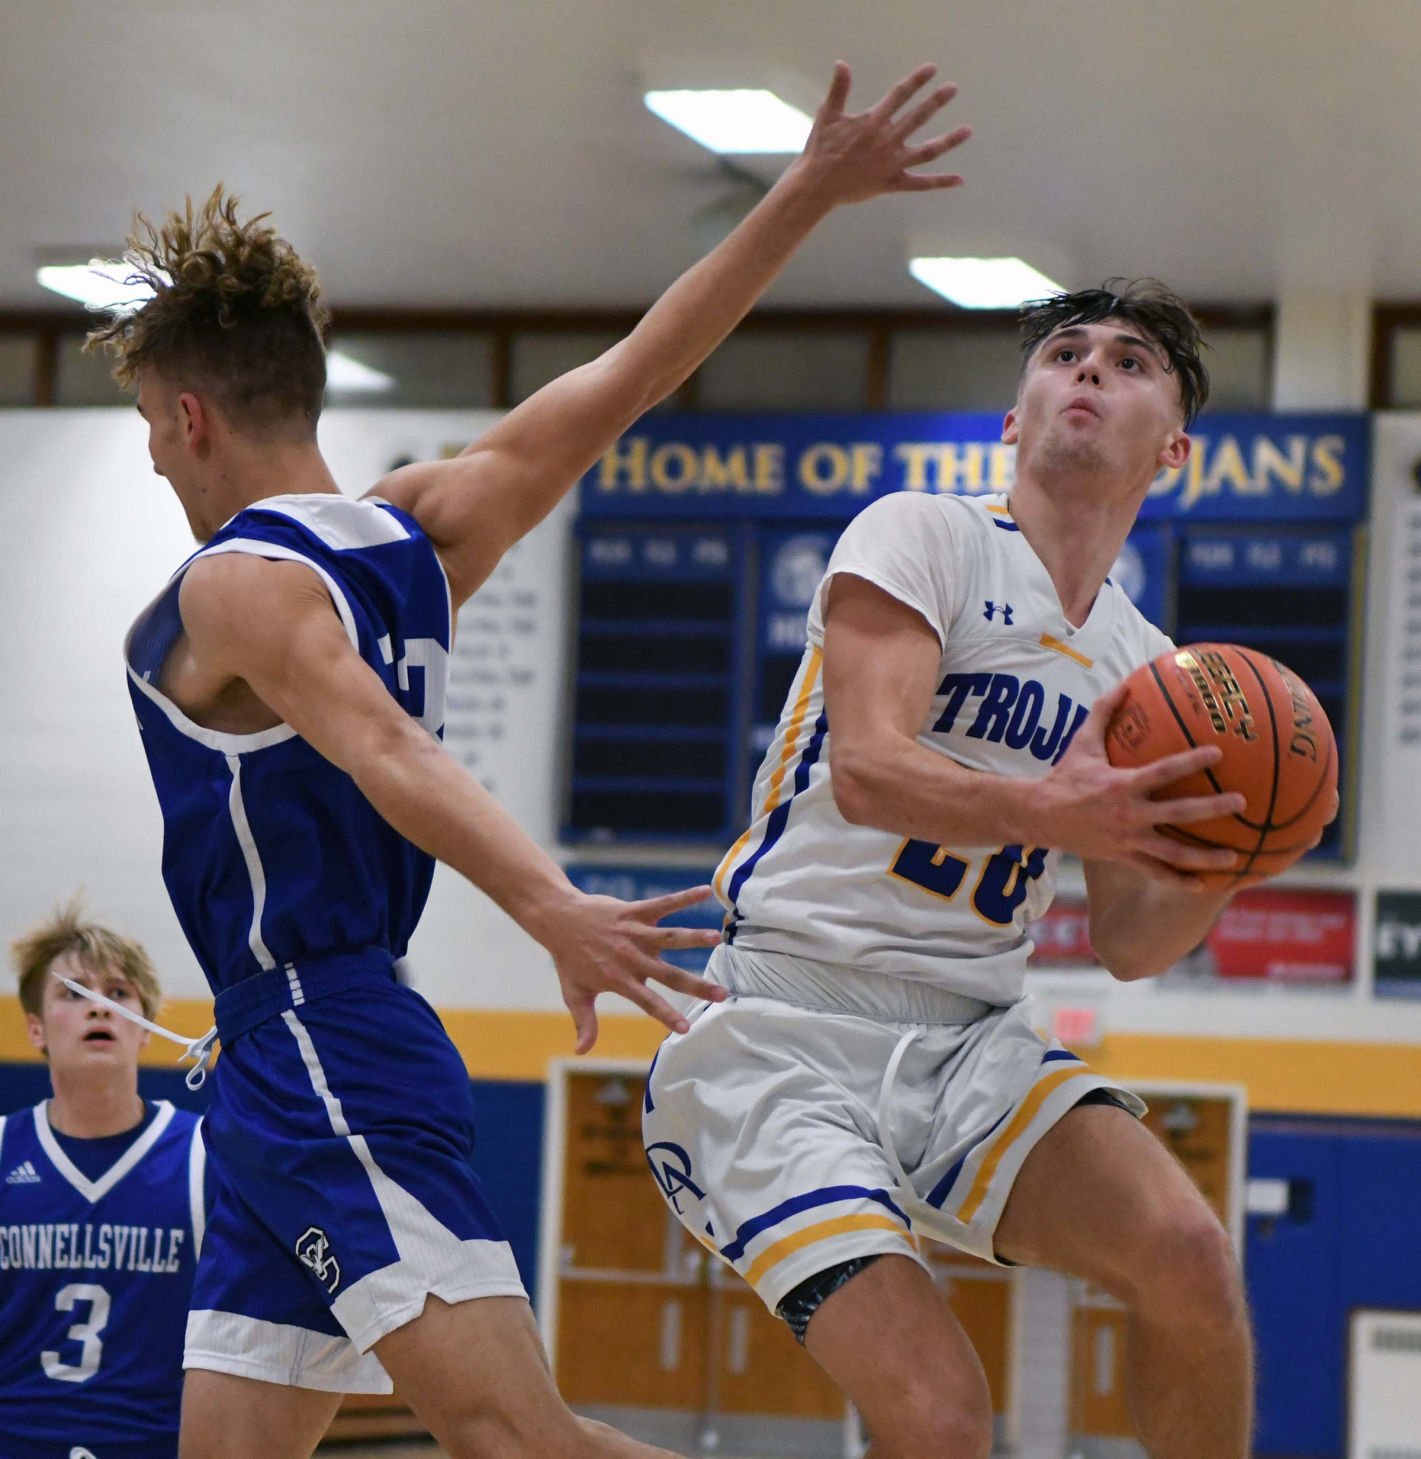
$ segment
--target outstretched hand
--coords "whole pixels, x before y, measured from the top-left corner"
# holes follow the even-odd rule
[[[616,993],[627,998],[674,1032],[686,1032],[688,1022],[647,983],[654,980],[679,993],[711,1001],[723,1001],[726,989],[678,969],[660,955],[671,950],[711,947],[721,940],[715,930],[660,926],[661,919],[710,898],[713,888],[703,886],[636,902],[578,893],[541,940],[554,958],[564,1001],[573,1018],[577,1036],[576,1053],[587,1053],[599,1035],[595,1000],[600,993]]]
[[[1222,758],[1219,746],[1205,746],[1166,756],[1136,769],[1111,766],[1105,748],[1106,731],[1127,690],[1124,682],[1096,701],[1058,765],[1040,782],[1040,809],[1049,844],[1089,860],[1123,862],[1157,879],[1185,888],[1200,886],[1194,872],[1230,870],[1239,859],[1233,851],[1187,845],[1164,834],[1161,826],[1189,824],[1244,811],[1247,800],[1237,792],[1156,800],[1152,796]]]
[[[964,179],[959,175],[915,172],[968,140],[973,130],[965,125],[917,144],[908,140],[956,96],[958,87],[950,82],[918,96],[937,71],[933,64],[920,65],[891,88],[870,110],[854,115],[845,112],[852,77],[847,63],[837,62],[829,93],[816,114],[812,131],[796,167],[814,172],[825,199],[837,204],[860,201],[885,193],[932,190],[960,186]]]

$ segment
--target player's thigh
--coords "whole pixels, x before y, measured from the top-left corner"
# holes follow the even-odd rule
[[[180,1435],[180,1459],[307,1459],[323,1436],[341,1402],[342,1395],[287,1386],[205,1369],[191,1369],[185,1374]]]
[[[505,1459],[534,1454],[552,1459],[584,1452],[586,1446],[578,1424],[557,1393],[528,1301],[517,1297],[490,1297],[449,1304],[431,1296],[420,1316],[381,1339],[373,1348],[400,1394],[453,1459]]]
[[[869,1430],[873,1453],[937,1453],[969,1456],[987,1452],[991,1443],[991,1399],[981,1362],[942,1292],[922,1266],[901,1256],[882,1256],[871,1263],[827,1297],[808,1322],[804,1346],[858,1408]]]
[[[1014,1183],[994,1238],[997,1256],[1017,1264],[1044,1267],[1097,1282],[1126,1301],[1172,1280],[1202,1295],[1206,1284],[1228,1289],[1235,1283],[1233,1255],[1220,1223],[1178,1161],[1132,1114],[1108,1104],[1079,1104],[1046,1133],[1029,1154]]]

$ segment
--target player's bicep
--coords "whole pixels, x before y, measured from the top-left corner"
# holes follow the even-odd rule
[[[823,670],[825,703],[833,744],[841,750],[857,750],[893,737],[917,738],[936,688],[942,650],[936,633],[921,614],[867,579],[842,571],[831,580],[826,593]]]
[[[456,602],[462,602],[482,584],[507,549],[536,526],[651,402],[642,400],[620,361],[623,353],[616,346],[601,357],[563,375],[533,394],[453,459],[405,466],[383,479],[372,492],[413,514],[429,537],[446,568]]]
[[[263,704],[329,760],[354,774],[364,757],[415,727],[355,648],[321,579],[305,565],[230,553],[195,564],[182,585],[181,613],[195,661],[205,670],[243,681]]]

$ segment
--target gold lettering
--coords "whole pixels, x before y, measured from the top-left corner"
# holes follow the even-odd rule
[[[935,447],[930,443],[901,443],[894,448],[893,453],[894,458],[904,463],[904,474],[903,489],[921,492],[927,490],[927,464]]]
[[[849,453],[833,442],[820,442],[806,448],[799,460],[799,482],[805,489],[819,495],[829,495],[841,489],[849,479]]]
[[[850,453],[849,485],[852,492],[860,494],[868,491],[881,472],[882,462],[882,448],[878,443],[860,442],[851,444]]]
[[[1237,441],[1234,437],[1223,437],[1215,444],[1209,469],[1202,483],[1202,490],[1215,495],[1227,484],[1235,493],[1246,494],[1256,489]]]
[[[707,490],[731,489],[743,491],[749,489],[749,481],[746,448],[742,446],[733,447],[724,455],[712,444],[704,449],[700,484]]]
[[[647,461],[649,450],[649,439],[642,436],[625,437],[604,454],[598,478],[598,489],[607,492],[615,491],[622,483],[618,478],[625,472],[624,486],[633,491],[644,491],[647,485]]]
[[[698,453],[691,447],[683,443],[665,443],[651,453],[650,472],[652,484],[659,491],[674,493],[682,491],[694,483],[698,474],[699,460]]]
[[[1333,434],[1318,438],[1313,444],[1312,453],[1313,472],[1309,475],[1308,484],[1313,492],[1319,495],[1329,496],[1337,493],[1345,483],[1345,471],[1342,457],[1345,451],[1345,442],[1341,436]]]
[[[1296,493],[1303,489],[1307,452],[1307,438],[1300,435],[1286,436],[1286,454],[1265,437],[1257,437],[1254,443],[1253,470],[1258,491],[1269,492],[1275,482],[1287,490]]]
[[[753,482],[756,493],[778,494],[783,488],[783,467],[784,447],[777,443],[757,443],[753,449]]]

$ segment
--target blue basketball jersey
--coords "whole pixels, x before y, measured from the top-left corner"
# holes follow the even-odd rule
[[[325,495],[294,495],[269,498],[239,513],[184,565],[134,625],[126,649],[130,690],[164,819],[163,875],[180,922],[215,994],[256,972],[346,950],[370,947],[401,958],[428,896],[434,861],[386,824],[349,777],[284,725],[254,734],[227,734],[192,723],[157,687],[163,662],[182,630],[177,599],[183,575],[197,558],[233,552],[304,563],[322,579],[351,643],[400,705],[435,737],[442,734],[451,632],[451,605],[447,581],[433,547],[412,517],[378,500]]]
[[[204,1229],[204,1150],[197,1117],[160,1101],[154,1116],[107,1170],[90,1179],[66,1154],[48,1123],[45,1103],[0,1119],[0,1451],[8,1459],[68,1454],[85,1448],[100,1459],[111,1453],[176,1456],[184,1334],[196,1260]]]

